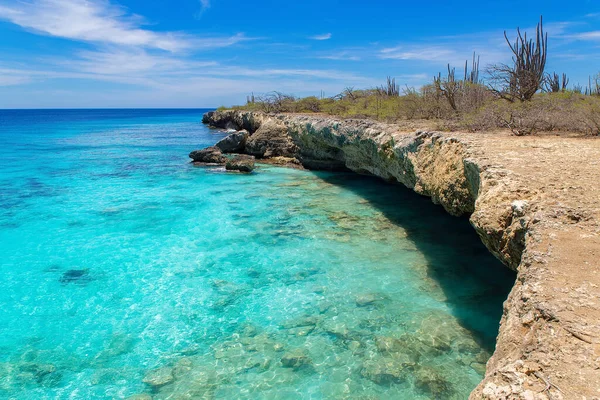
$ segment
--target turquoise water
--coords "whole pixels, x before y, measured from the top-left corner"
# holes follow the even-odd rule
[[[481,381],[484,365],[492,352],[504,301],[515,277],[482,247],[466,220],[449,217],[440,208],[402,188],[352,174],[317,173],[264,166],[251,175],[228,173],[217,167],[194,167],[188,163],[187,152],[216,142],[224,135],[199,124],[203,110],[81,110],[77,111],[0,111],[0,266],[3,279],[0,294],[0,399],[108,399],[143,394],[155,399],[463,399]]]

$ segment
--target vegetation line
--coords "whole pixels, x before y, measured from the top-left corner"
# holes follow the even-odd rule
[[[480,59],[474,52],[470,70],[468,60],[465,64],[463,79],[457,79],[455,69],[448,63],[446,75],[438,74],[430,84],[425,85],[418,90],[408,86],[401,89],[394,78],[388,77],[385,85],[373,88],[357,90],[352,86],[347,87],[343,92],[333,97],[315,96],[300,98],[279,92],[248,96],[246,104],[235,109],[266,112],[321,113],[342,117],[369,118],[390,122],[411,121],[425,121],[435,129],[449,131],[459,130],[476,131],[487,131],[497,129],[509,129],[515,135],[530,135],[539,132],[563,132],[600,135],[600,73],[590,78],[586,88],[576,85],[569,88],[569,77],[564,73],[546,73],[546,64],[548,52],[548,37],[543,28],[543,21],[540,16],[534,39],[530,38],[518,28],[515,40],[511,41],[505,31],[504,37],[513,56],[511,64],[497,64],[486,67],[484,79],[480,78]]]

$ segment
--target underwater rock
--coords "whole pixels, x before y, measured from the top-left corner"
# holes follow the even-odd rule
[[[449,382],[433,368],[427,367],[420,367],[415,374],[415,387],[422,393],[432,399],[447,399],[451,397],[453,393],[452,384]]]
[[[373,293],[369,293],[367,294],[363,294],[356,297],[355,301],[357,306],[360,307],[365,307],[371,305],[372,305],[385,299],[384,298],[384,297],[380,295]]]
[[[403,350],[405,343],[401,340],[391,337],[379,336],[375,338],[375,343],[378,351],[385,354],[390,353],[399,352]]]
[[[65,272],[63,274],[59,280],[61,284],[75,283],[79,284],[83,284],[87,283],[92,280],[91,276],[89,274],[89,269],[73,269]]]
[[[400,383],[407,379],[408,371],[408,367],[412,364],[406,359],[379,358],[365,361],[360,372],[362,376],[380,385],[388,385]]]
[[[425,359],[429,359],[437,357],[443,354],[445,352],[433,346],[432,347],[433,342],[424,341],[419,335],[411,334],[405,334],[395,341],[393,345],[393,350],[406,354],[409,358],[415,362],[418,362],[421,358]]]
[[[484,376],[486,371],[486,364],[484,363],[474,362],[469,365],[479,374],[479,375]]]
[[[350,336],[350,331],[348,327],[345,323],[341,322],[337,322],[332,320],[326,320],[321,327],[327,333],[336,337],[340,339],[348,339]]]
[[[463,337],[463,339],[456,343],[456,348],[460,353],[471,354],[477,354],[481,351],[481,347],[474,341],[476,340],[468,339],[464,339]]]
[[[251,172],[255,169],[255,157],[253,156],[239,154],[234,156],[226,161],[226,170],[230,171]]]
[[[358,351],[362,346],[360,342],[353,340],[355,341],[350,341],[347,346],[349,350],[353,352],[353,353]]]
[[[290,320],[288,320],[281,324],[281,328],[286,329],[288,334],[292,336],[307,336],[314,330],[322,317],[313,315],[306,316],[306,315],[301,317]]]
[[[224,153],[235,153],[243,151],[244,148],[249,135],[248,131],[244,130],[242,130],[232,133],[215,144],[215,147],[217,147]]]
[[[32,362],[25,362],[18,365],[18,369],[19,373],[18,377],[22,380],[27,381],[34,381],[41,386],[50,387],[58,385],[62,379],[62,373],[58,372],[56,366],[52,364],[44,364]]]
[[[192,370],[193,364],[192,360],[188,357],[184,357],[178,360],[173,368],[173,375],[175,379],[179,379],[182,376],[188,373]]]
[[[312,363],[306,351],[302,349],[296,349],[287,353],[282,356],[281,361],[283,367],[288,368],[298,369],[304,366],[309,365]]]
[[[227,161],[227,157],[224,156],[219,148],[214,146],[212,146],[204,149],[193,151],[188,155],[195,162],[201,163],[216,164],[222,164]]]
[[[149,371],[143,378],[143,382],[147,384],[156,389],[165,385],[172,383],[174,379],[173,369],[169,367],[163,367],[153,370]]]
[[[240,285],[230,282],[223,280],[213,280],[212,285],[218,295],[215,301],[211,304],[211,308],[217,310],[221,310],[233,304],[240,298],[248,294],[250,289],[248,285]]]
[[[290,320],[288,320],[281,324],[281,327],[285,329],[290,329],[292,328],[314,326],[318,324],[321,318],[317,316],[311,315],[309,316],[305,316],[297,318]]]

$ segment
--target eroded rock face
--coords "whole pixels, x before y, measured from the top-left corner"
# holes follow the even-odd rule
[[[219,164],[224,164],[228,159],[224,156],[219,148],[214,146],[212,146],[204,149],[193,151],[188,155],[195,162],[202,163]]]
[[[226,170],[234,171],[247,172],[252,172],[255,168],[255,157],[253,156],[239,154],[234,156],[226,161]]]
[[[215,147],[219,148],[223,153],[236,153],[241,152],[244,150],[249,134],[247,130],[243,130],[232,133],[215,144]]]
[[[266,120],[257,131],[253,133],[247,141],[245,148],[245,152],[260,158],[266,158],[283,156],[284,157],[294,157],[298,149],[288,134],[286,125],[276,120]]]
[[[588,175],[597,174],[597,169],[587,167],[591,160],[597,160],[597,151],[590,143],[572,142],[567,139],[519,138],[465,134],[444,134],[433,132],[405,133],[393,125],[361,120],[350,120],[308,115],[274,115],[237,111],[221,111],[205,118],[208,123],[219,127],[231,121],[238,129],[248,129],[250,136],[245,151],[264,158],[278,152],[285,152],[310,169],[346,169],[403,184],[420,194],[428,196],[452,215],[469,215],[471,223],[488,249],[509,268],[517,271],[517,281],[506,302],[495,352],[488,363],[485,379],[471,395],[472,399],[549,399],[594,398],[599,396],[600,378],[598,371],[600,317],[600,271],[597,260],[600,253],[599,202],[592,204],[573,202],[573,193],[598,193],[598,186],[589,185],[581,169],[585,168]],[[389,360],[389,354],[396,354],[404,340],[421,343],[423,352],[444,352],[451,343],[437,333],[434,340],[427,337],[379,338],[377,345],[382,357],[362,367],[361,374],[380,384],[403,381],[403,366]],[[420,390],[433,396],[446,391],[446,382],[427,371],[421,371],[417,377]],[[568,177],[564,173],[564,161],[578,166]],[[543,166],[542,172],[536,172],[532,160]],[[420,354],[407,354],[412,361],[418,359]],[[481,368],[481,362],[475,361],[475,367]],[[588,153],[584,146],[593,147]]]

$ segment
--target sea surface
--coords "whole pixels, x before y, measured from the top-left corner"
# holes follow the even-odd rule
[[[504,301],[515,277],[482,247],[467,220],[447,216],[440,207],[402,187],[355,174],[310,172],[262,165],[252,174],[227,173],[220,167],[193,167],[186,155],[192,150],[213,144],[226,134],[208,129],[199,122],[205,110],[0,110],[0,399],[120,399],[135,395],[144,399],[465,399],[480,380],[494,345]]]

